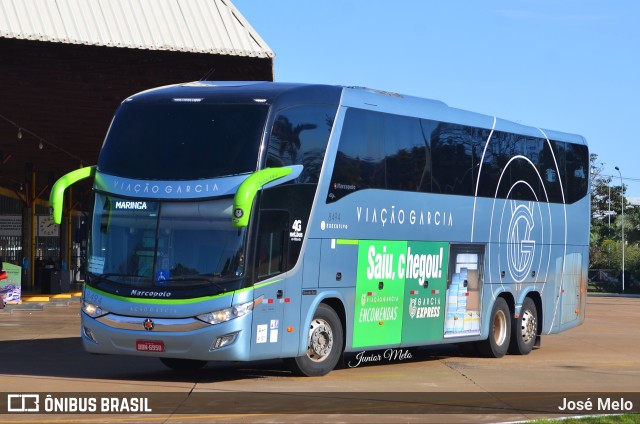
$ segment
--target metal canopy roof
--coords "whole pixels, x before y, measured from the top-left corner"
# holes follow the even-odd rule
[[[112,116],[120,102],[130,95],[153,87],[198,80],[273,81],[273,53],[241,15],[229,0],[0,0],[0,196],[25,196],[33,190],[38,198],[47,199],[52,181],[80,166],[94,164]],[[76,198],[92,186],[80,183],[74,191]]]
[[[154,50],[161,50],[265,58],[274,58],[274,53],[229,0],[4,0],[0,0],[0,37],[74,44]]]

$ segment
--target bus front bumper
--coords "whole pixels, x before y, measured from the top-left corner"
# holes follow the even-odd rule
[[[81,319],[81,333],[84,349],[90,353],[128,355],[190,359],[213,361],[243,361],[250,360],[250,315],[213,325],[199,321],[194,318],[178,319],[127,317],[110,314],[96,319],[89,316],[83,312]]]

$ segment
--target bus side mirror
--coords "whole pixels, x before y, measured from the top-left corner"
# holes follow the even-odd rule
[[[64,200],[64,193],[67,188],[73,184],[83,179],[94,176],[96,166],[84,167],[73,171],[66,174],[57,180],[53,186],[51,191],[49,200],[51,209],[51,215],[52,221],[56,224],[61,224],[62,212]]]
[[[269,168],[257,171],[251,175],[241,183],[234,197],[232,215],[232,224],[234,228],[242,228],[248,225],[252,204],[257,192],[265,185],[273,181],[284,177],[288,175],[292,172],[292,168],[287,167],[285,168]]]

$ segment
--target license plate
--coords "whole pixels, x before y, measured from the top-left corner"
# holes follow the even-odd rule
[[[164,352],[165,348],[164,347],[164,343],[161,341],[138,340],[137,340],[136,343],[136,347],[137,351],[150,352]]]

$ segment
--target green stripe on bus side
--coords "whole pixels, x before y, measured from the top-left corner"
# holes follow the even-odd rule
[[[267,286],[278,282],[283,280],[282,278],[274,280],[263,282],[256,284],[255,284],[253,288],[255,289]]]
[[[347,239],[336,239],[336,244],[347,245],[357,245],[359,244],[359,240]]]
[[[116,295],[97,289],[87,286],[87,289],[105,297],[120,301],[134,303],[157,304],[171,305],[190,304],[201,302],[233,295],[255,289],[252,287],[234,291],[229,293],[225,293],[212,296],[201,297],[188,299],[168,299],[146,298],[135,298]]]
[[[137,298],[121,296],[113,294],[94,288],[87,286],[87,289],[97,293],[105,297],[120,301],[135,303],[158,304],[171,304],[175,305],[180,304],[191,304],[224,297],[252,290],[272,284],[277,283],[283,279],[278,279],[276,280],[270,281],[254,285],[254,287],[245,288],[228,293],[218,294],[218,295],[186,299],[168,299],[146,298]]]

